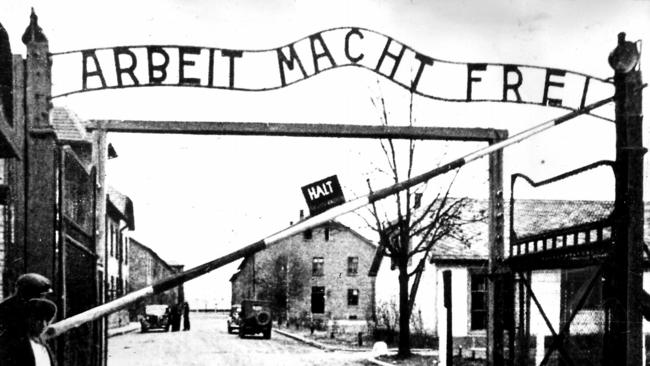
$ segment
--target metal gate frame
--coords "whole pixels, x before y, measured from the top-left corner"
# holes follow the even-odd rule
[[[523,179],[534,188],[544,186],[601,167],[609,167],[615,175],[615,162],[602,160],[558,175],[542,181],[536,182],[524,174],[515,174],[511,175],[510,220],[510,234],[509,257],[505,262],[515,275],[519,276],[518,300],[519,328],[518,361],[523,365],[528,358],[528,340],[530,336],[530,299],[534,304],[552,335],[552,341],[539,366],[544,366],[549,363],[551,355],[557,350],[563,362],[570,366],[576,365],[564,344],[573,321],[578,313],[583,307],[597,280],[609,271],[614,245],[613,237],[615,213],[613,209],[605,218],[567,227],[550,229],[539,233],[529,234],[518,237],[515,231],[515,184],[518,179]],[[594,265],[599,266],[588,281],[582,284],[576,295],[578,302],[574,309],[569,309],[569,315],[559,331],[555,329],[532,288],[530,275],[525,275],[533,270],[578,268]],[[608,329],[604,327],[604,339],[608,338]],[[571,238],[573,245],[568,245],[567,238]],[[603,349],[603,361],[605,358],[605,350]],[[606,230],[610,232],[609,236],[605,235]],[[510,333],[514,337],[514,328]],[[512,348],[511,355],[516,353]],[[513,340],[510,346],[515,346]],[[566,305],[561,301],[560,306]],[[515,358],[511,357],[513,364]]]

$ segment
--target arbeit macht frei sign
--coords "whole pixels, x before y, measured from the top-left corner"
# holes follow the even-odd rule
[[[545,105],[576,110],[614,91],[610,81],[584,74],[560,69],[525,65],[490,63],[470,63],[446,61],[424,54],[381,33],[361,28],[346,27],[322,31],[277,48],[262,50],[242,50],[172,45],[148,45],[101,48],[55,53],[53,68],[61,67],[67,70],[68,82],[63,90],[58,90],[55,97],[93,90],[151,86],[182,86],[250,91],[261,91],[281,88],[330,70],[342,67],[359,67],[376,73],[419,95],[433,99],[458,102],[490,101]]]

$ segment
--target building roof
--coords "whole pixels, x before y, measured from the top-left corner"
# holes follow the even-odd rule
[[[54,107],[50,114],[50,122],[53,127],[58,140],[73,143],[91,143],[90,139],[86,132],[85,126],[85,122],[80,119],[74,112],[64,107]]]
[[[614,204],[612,201],[518,199],[514,204],[514,231],[519,237],[533,234],[537,234],[556,229],[569,227],[605,219],[612,213]],[[431,250],[430,262],[448,262],[487,261],[489,253],[488,220],[483,221],[468,223],[463,228],[467,238],[471,238],[469,246],[453,238],[443,239]],[[488,206],[488,200],[471,199],[468,210],[478,213],[482,210],[487,212]],[[507,246],[509,238],[510,212],[509,202],[506,202],[504,209],[505,241]],[[646,204],[646,208],[644,238],[646,243],[650,243],[650,205]],[[375,260],[370,271],[378,271],[381,261]]]
[[[232,282],[236,280],[239,276],[240,275],[240,271],[239,270],[233,274],[230,278],[229,281]]]
[[[561,200],[545,200],[519,199],[514,202],[514,228],[515,232],[519,237],[561,228],[565,228],[605,219],[612,213],[614,205],[612,201]]]
[[[133,203],[131,199],[127,196],[118,191],[109,185],[107,188],[107,203],[110,208],[111,204],[115,209],[126,222],[130,230],[135,230],[134,217],[134,212]]]
[[[135,239],[135,238],[131,237],[130,239],[131,245],[134,245],[139,247],[150,254],[153,257],[169,270],[173,272],[174,272],[174,267],[177,266],[181,266],[179,265],[171,265],[166,261],[161,258],[154,250]]]
[[[379,246],[355,230],[335,220],[332,220],[319,225],[312,228],[312,230],[320,228],[326,226],[335,226],[343,230],[350,232],[354,236],[367,245],[371,246],[374,250]],[[237,278],[237,275],[241,269],[245,266],[246,262],[250,260],[254,253],[244,257],[240,262],[237,268],[237,272],[231,277],[231,281]],[[302,234],[294,234],[294,236],[298,235]]]

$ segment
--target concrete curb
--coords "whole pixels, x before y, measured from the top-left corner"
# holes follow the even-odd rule
[[[326,345],[291,333],[280,330],[274,328],[273,331],[279,334],[287,337],[310,345],[317,348],[322,349],[328,352],[340,351],[357,352],[362,352],[371,353],[371,350],[359,349],[353,349]],[[382,366],[395,366],[392,364],[381,361],[377,359],[372,356],[368,356],[366,360],[377,365]]]
[[[291,333],[274,328],[273,331],[284,336],[301,342],[326,351],[333,351],[338,350],[338,348],[320,343]]]
[[[109,338],[115,336],[117,336],[129,333],[134,332],[140,329],[140,324],[138,323],[132,322],[134,323],[129,323],[129,325],[117,328],[109,329],[108,332],[108,336]]]
[[[371,357],[370,357],[366,360],[377,365],[382,366],[394,366],[393,364],[378,360],[378,359]]]
[[[321,343],[292,333],[274,328],[273,330],[280,334],[288,337],[302,342],[327,351],[334,351],[357,352],[369,352],[372,350],[368,348],[364,349],[352,348],[338,346],[334,346]]]

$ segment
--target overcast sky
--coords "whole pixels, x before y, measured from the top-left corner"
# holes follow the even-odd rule
[[[289,44],[311,34],[337,27],[362,27],[386,35],[429,57],[458,62],[495,62],[559,68],[603,78],[613,75],[606,58],[615,45],[617,32],[626,31],[630,40],[650,40],[650,1],[384,1],[295,1],[243,0],[234,1],[174,0],[93,2],[87,1],[28,1],[4,0],[0,5],[0,22],[8,29],[14,53],[25,54],[20,38],[29,21],[30,6],[34,7],[53,52],[105,47],[158,44],[209,47],[243,50],[267,50]],[[293,138],[155,135],[110,135],[119,157],[108,162],[108,182],[135,201],[136,229],[134,236],[170,261],[193,266],[223,255],[279,230],[298,218],[299,210],[307,210],[299,187],[331,175],[339,175],[346,199],[365,194],[368,177],[377,188],[388,182],[376,169],[385,167],[378,141]],[[154,120],[380,124],[381,110],[375,102],[383,95],[391,124],[399,125],[408,122],[409,92],[385,78],[361,68],[338,68],[283,88],[261,92],[251,92],[189,88],[139,88],[81,93],[55,99],[53,104],[68,107],[85,119],[129,119]],[[504,154],[506,190],[510,174],[520,172],[539,180],[602,159],[614,159],[614,124],[594,117],[581,117],[508,149]],[[453,103],[415,97],[412,104],[416,125],[505,128],[512,134],[567,112],[557,108],[499,103]],[[546,193],[546,198],[581,199],[611,199],[614,181],[604,175],[594,175]],[[477,143],[426,142],[418,146],[418,171],[424,171],[482,146]],[[235,269],[233,264],[187,286],[189,301],[229,301],[228,279]],[[454,194],[486,198],[486,160],[463,168],[454,187]],[[53,70],[55,90],[81,74],[80,65],[65,68],[63,56],[55,56]],[[612,118],[611,107],[602,112]],[[642,66],[648,76],[647,61]]]

